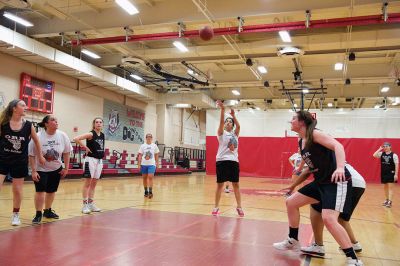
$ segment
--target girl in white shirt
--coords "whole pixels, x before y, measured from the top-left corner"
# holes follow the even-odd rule
[[[152,189],[153,185],[153,178],[159,163],[158,160],[159,150],[157,145],[152,142],[152,134],[148,133],[146,136],[146,142],[140,146],[138,153],[139,154],[138,159],[138,163],[139,171],[142,175],[143,179],[143,184],[145,192],[144,193],[144,197],[153,198],[153,193]]]
[[[236,118],[234,110],[232,108],[230,113],[232,117],[224,118],[225,108],[221,101],[217,101],[217,105],[221,110],[219,127],[217,132],[219,145],[216,159],[217,187],[215,197],[215,206],[211,214],[215,216],[219,214],[219,204],[223,187],[225,181],[231,181],[237,203],[237,212],[240,217],[245,216],[241,206],[241,197],[239,187],[239,171],[238,148],[238,138],[240,130],[240,124]]]

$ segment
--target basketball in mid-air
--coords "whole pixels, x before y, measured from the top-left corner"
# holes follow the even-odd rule
[[[206,26],[202,27],[199,31],[199,35],[202,40],[207,41],[211,40],[213,38],[214,34],[214,32],[212,28],[208,26]]]

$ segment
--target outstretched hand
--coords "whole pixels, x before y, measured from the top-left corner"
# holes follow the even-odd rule
[[[224,109],[225,108],[221,100],[217,100],[216,103],[216,104],[219,108]]]
[[[234,109],[230,109],[230,114],[233,118],[235,116],[235,112]]]

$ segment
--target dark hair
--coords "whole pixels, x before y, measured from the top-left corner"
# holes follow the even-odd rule
[[[317,120],[312,116],[310,112],[302,110],[301,111],[297,111],[296,113],[299,121],[303,121],[306,127],[306,140],[305,147],[310,147],[310,146],[313,142],[313,132],[317,124]]]
[[[92,130],[96,129],[95,128],[95,122],[98,118],[99,119],[104,123],[104,122],[103,118],[99,117],[95,117],[93,121],[92,122]]]
[[[45,115],[47,116],[43,117],[42,121],[37,124],[39,127],[43,128],[47,129],[46,128],[45,124],[48,123],[49,119],[50,119],[51,115]]]
[[[233,118],[229,117],[227,117],[224,122],[225,123],[228,121],[226,120],[231,120],[233,127],[235,126],[235,122],[234,122]]]
[[[18,103],[22,101],[21,99],[15,99],[11,101],[10,101],[6,108],[3,110],[0,116],[0,135],[1,133],[1,127],[9,122],[10,122],[10,120],[14,111],[14,106],[15,108],[18,104]]]

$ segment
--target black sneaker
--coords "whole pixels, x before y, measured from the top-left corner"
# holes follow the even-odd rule
[[[153,196],[153,193],[151,191],[148,196],[150,200]]]
[[[41,214],[40,216],[35,216],[32,221],[32,224],[40,224],[42,219],[42,218]]]
[[[144,197],[149,197],[149,193],[146,191],[145,190]]]
[[[56,214],[54,210],[50,209],[45,209],[43,213],[43,215],[45,218],[54,219],[59,219],[59,215]]]

